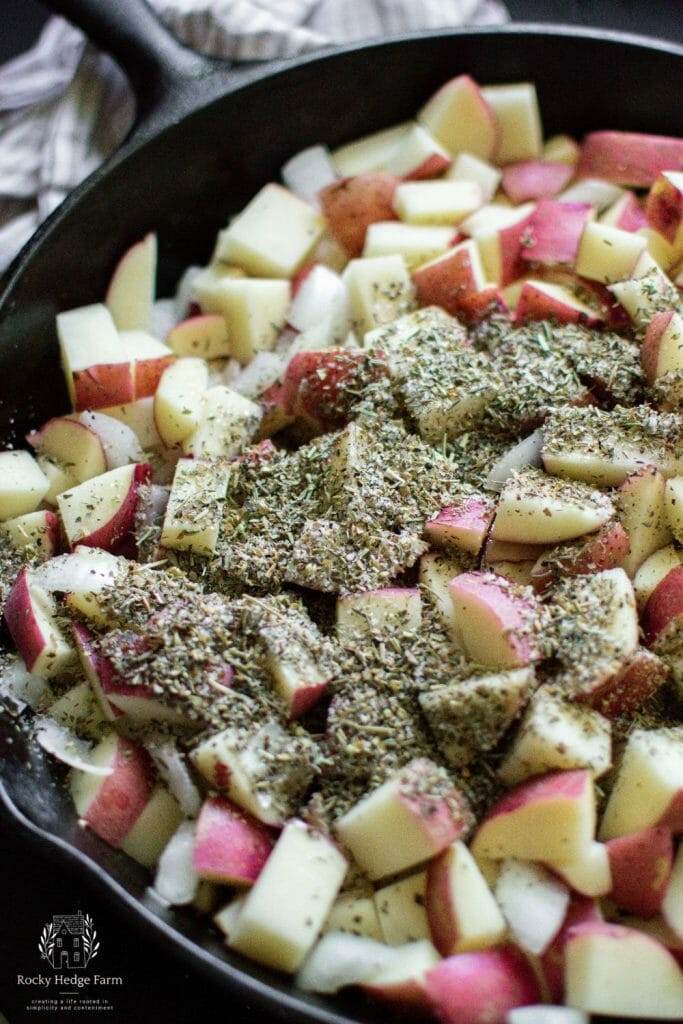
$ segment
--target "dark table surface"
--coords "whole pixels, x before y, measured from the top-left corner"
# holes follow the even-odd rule
[[[25,1009],[35,992],[17,984],[17,975],[34,976],[41,972],[37,944],[42,927],[56,913],[80,909],[94,917],[101,944],[97,967],[102,975],[123,977],[123,986],[108,990],[114,1010],[101,1015],[112,1024],[196,1024],[200,1019],[207,1024],[218,1020],[233,1024],[265,1024],[265,1020],[243,1005],[237,1005],[224,992],[188,970],[174,954],[142,938],[88,880],[73,870],[27,850],[20,835],[4,834],[0,834],[0,1008],[11,1024],[42,1018],[48,1024],[64,1020],[68,1014],[36,1014]],[[508,7],[514,20],[559,22],[609,27],[683,42],[683,0],[668,0],[645,4],[636,0],[508,0]],[[0,0],[0,61],[4,61],[32,43],[47,15],[42,5],[32,0]]]

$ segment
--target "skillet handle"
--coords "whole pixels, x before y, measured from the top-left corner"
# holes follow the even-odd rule
[[[182,45],[163,24],[144,0],[42,0],[48,8],[64,17],[82,30],[91,41],[114,58],[128,76],[137,101],[136,127],[143,127],[142,122],[181,92],[183,85],[213,76],[220,70],[224,72],[230,66],[225,62],[205,57]]]

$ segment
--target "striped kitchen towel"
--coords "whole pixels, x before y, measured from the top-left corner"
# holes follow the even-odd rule
[[[113,61],[88,43],[80,32],[60,18],[51,18],[34,48],[0,68],[0,272],[4,269],[40,223],[87,174],[94,170],[125,136],[133,116],[133,101],[125,79]],[[413,30],[472,24],[489,24],[507,21],[507,12],[500,0],[149,0],[153,7],[182,42],[204,53],[237,61],[266,60],[287,57],[329,45]]]

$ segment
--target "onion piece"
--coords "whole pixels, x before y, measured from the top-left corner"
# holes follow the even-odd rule
[[[201,807],[201,796],[192,778],[186,763],[176,744],[175,740],[171,738],[149,738],[145,745],[156,766],[160,776],[166,783],[170,792],[176,799],[183,813],[189,817],[196,817]]]
[[[158,299],[154,302],[152,310],[152,333],[154,337],[161,340],[165,340],[169,332],[176,326],[179,321],[175,298]]]
[[[152,527],[162,525],[170,495],[169,487],[156,484],[152,484],[141,490],[136,511],[136,523],[142,526]]]
[[[8,712],[18,715],[28,706],[34,709],[39,706],[49,690],[46,680],[30,673],[26,668],[21,658],[17,656],[13,656],[4,664],[0,673],[0,698],[12,705]]]
[[[335,181],[338,176],[332,161],[330,151],[324,145],[314,145],[303,150],[291,157],[282,167],[281,174],[284,185],[301,198],[316,205],[318,201],[317,197],[320,190]]]
[[[177,283],[176,292],[174,298],[176,321],[180,322],[188,316],[188,312],[193,302],[193,289],[195,281],[204,268],[197,266],[188,266]]]
[[[50,593],[55,592],[69,593],[76,591],[95,593],[114,584],[120,571],[121,564],[117,556],[103,550],[80,546],[75,552],[55,557],[31,569],[31,581]]]
[[[263,351],[256,354],[250,362],[231,383],[232,388],[247,398],[255,399],[279,380],[283,371],[283,361],[282,356],[274,352]]]
[[[143,461],[144,453],[136,433],[126,424],[114,418],[98,412],[86,411],[81,413],[79,419],[82,424],[98,435],[103,447],[108,469],[115,469],[129,464]]]
[[[339,332],[342,336],[346,333],[348,321],[348,293],[345,285],[340,276],[323,265],[316,265],[310,271],[301,284],[292,301],[288,315],[288,324],[300,331],[305,331],[330,318],[339,325]]]
[[[397,950],[370,938],[339,932],[330,932],[322,937],[302,967],[296,979],[297,985],[305,991],[332,994],[346,986],[368,982],[390,964]]]
[[[489,473],[484,485],[486,489],[500,491],[508,478],[515,472],[528,467],[539,467],[542,463],[541,455],[543,442],[543,431],[539,428],[530,435],[519,442],[502,455],[494,464]]]
[[[153,891],[166,903],[171,906],[187,905],[194,900],[200,880],[193,866],[193,854],[195,834],[195,823],[191,821],[183,821],[169,840],[159,858]]]
[[[49,754],[68,766],[93,775],[106,776],[112,774],[112,766],[95,765],[91,760],[92,747],[89,743],[79,738],[63,725],[48,717],[37,717],[35,721],[35,738],[39,745]]]

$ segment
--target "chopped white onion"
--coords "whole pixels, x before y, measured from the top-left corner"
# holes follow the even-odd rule
[[[153,304],[152,313],[152,333],[155,338],[164,341],[171,330],[179,321],[179,317],[177,311],[175,298],[157,299]]]
[[[115,469],[129,464],[143,461],[144,455],[143,450],[137,435],[130,426],[110,416],[98,412],[86,411],[80,414],[80,422],[98,435],[104,450],[108,469]]]
[[[189,817],[196,817],[201,807],[201,797],[188,769],[187,765],[173,738],[150,738],[146,743],[146,747],[155,764],[160,775],[177,801],[183,813]]]
[[[316,265],[310,271],[300,285],[292,301],[288,315],[288,321],[296,330],[305,331],[315,327],[323,321],[332,317],[335,322],[339,321],[339,333],[343,336],[348,328],[348,295],[346,287],[340,276],[323,265]]]
[[[392,962],[396,949],[375,940],[343,932],[329,932],[319,941],[298,974],[296,981],[298,986],[305,991],[332,994],[344,987],[369,981]]]
[[[541,455],[543,442],[542,430],[538,429],[508,450],[495,462],[485,482],[485,488],[500,491],[508,478],[515,472],[528,467],[539,467],[542,463]]]
[[[287,161],[282,168],[281,174],[284,184],[293,192],[306,201],[317,204],[318,191],[337,180],[337,174],[333,164],[329,150],[324,145],[315,145],[301,151]]]
[[[12,713],[20,714],[27,706],[34,709],[39,705],[49,689],[46,680],[34,675],[27,670],[21,658],[16,655],[9,659],[0,672],[0,698],[12,704]]]
[[[589,1024],[589,1019],[586,1013],[577,1009],[564,1006],[555,1005],[538,1004],[518,1008],[508,1011],[506,1018],[506,1024]]]
[[[193,289],[197,276],[205,269],[198,266],[189,266],[182,275],[177,285],[176,292],[174,299],[175,309],[175,318],[178,323],[187,317],[189,308],[193,300]]]
[[[610,206],[625,194],[625,190],[621,187],[605,180],[594,178],[585,178],[571,186],[556,196],[554,200],[565,203],[585,203],[596,207],[598,214]]]
[[[257,353],[250,362],[231,383],[232,388],[247,398],[256,399],[268,388],[279,380],[283,370],[283,358],[279,353],[262,351]]]
[[[56,592],[69,593],[75,591],[97,592],[113,584],[120,570],[120,564],[116,556],[103,550],[80,546],[75,552],[54,557],[31,570],[31,582],[41,587],[49,593]]]
[[[502,862],[501,869],[495,888],[495,896],[515,941],[523,950],[534,955],[542,954],[558,933],[564,920],[569,900],[569,889],[540,865],[508,858]]]
[[[101,776],[109,776],[113,770],[112,766],[95,765],[91,760],[92,748],[90,744],[79,738],[62,724],[47,717],[42,717],[35,720],[35,736],[38,743],[45,751],[61,762],[71,767],[90,774]]]
[[[154,886],[155,893],[170,906],[186,905],[193,901],[200,879],[193,866],[193,855],[195,832],[195,823],[191,821],[183,821],[165,847],[159,858]]]

